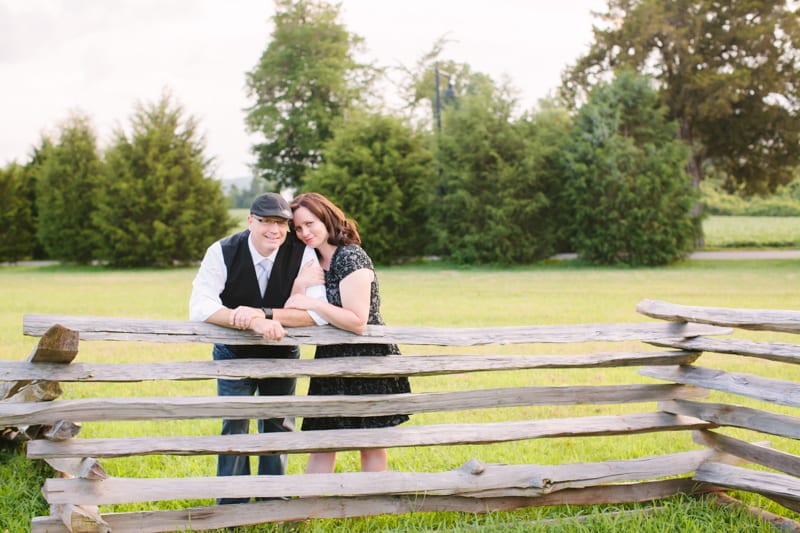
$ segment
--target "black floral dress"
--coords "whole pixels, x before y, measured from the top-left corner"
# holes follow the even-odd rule
[[[407,393],[411,391],[407,377],[389,378],[333,378],[310,378],[308,395],[351,395]],[[339,246],[331,259],[330,269],[325,272],[326,295],[329,303],[342,307],[339,283],[347,276],[357,270],[367,268],[374,271],[372,261],[363,249],[356,245]],[[409,420],[408,416],[404,414],[383,416],[353,417],[304,418],[301,430],[370,428],[395,426]],[[393,355],[400,355],[398,347],[393,344],[345,344],[317,346],[315,358]],[[380,314],[380,301],[377,277],[374,276],[371,286],[371,294],[368,324],[384,325]]]

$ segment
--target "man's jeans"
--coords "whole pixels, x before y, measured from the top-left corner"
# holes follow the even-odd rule
[[[243,379],[239,380],[217,379],[218,396],[253,396],[256,392],[259,396],[274,395],[294,395],[296,380],[292,378],[271,378],[267,379]],[[217,476],[250,475],[250,457],[243,455],[218,455]],[[258,461],[258,475],[285,475],[287,458],[285,454],[271,454],[269,455],[260,455]],[[290,431],[294,429],[294,419],[281,419],[258,419],[258,433]],[[249,432],[249,419],[223,419],[221,435],[245,434]],[[225,345],[215,344],[213,350],[213,360],[237,359],[236,355]],[[219,498],[217,504],[248,503],[250,498]],[[282,359],[299,357],[299,348],[293,356],[276,356]]]

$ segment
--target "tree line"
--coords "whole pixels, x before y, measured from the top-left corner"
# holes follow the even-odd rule
[[[158,102],[137,105],[130,120],[129,131],[119,128],[113,134],[110,146],[101,151],[90,118],[76,112],[61,123],[55,136],[44,136],[25,165],[13,163],[0,170],[0,186],[4,191],[2,198],[2,233],[0,237],[0,260],[11,261],[32,258],[45,258],[80,264],[98,261],[115,266],[169,266],[197,261],[213,239],[223,236],[232,225],[219,182],[211,177],[203,139],[197,129],[197,124],[167,92]]]
[[[276,0],[272,36],[256,65],[244,77],[251,104],[244,126],[261,140],[253,145],[255,177],[269,189],[293,192],[315,190],[328,196],[358,222],[366,249],[378,263],[394,263],[431,255],[466,264],[525,264],[562,252],[577,252],[583,259],[600,264],[661,265],[683,258],[702,240],[699,185],[709,181],[725,192],[744,196],[771,193],[793,182],[800,162],[800,9],[789,2],[610,0],[587,54],[565,69],[559,93],[530,110],[519,110],[513,87],[472,69],[469,64],[445,59],[446,41],[438,41],[416,65],[399,73],[403,108],[385,104],[379,87],[396,72],[356,60],[364,42],[341,23],[339,7],[319,0]],[[195,121],[166,93],[159,102],[137,106],[128,133],[118,130],[108,148],[99,151],[88,117],[72,116],[62,125],[58,138],[44,138],[27,163],[0,169],[2,201],[0,256],[7,261],[34,256],[80,262],[98,260],[121,266],[170,265],[199,260],[205,247],[230,229],[225,200],[212,174]]]

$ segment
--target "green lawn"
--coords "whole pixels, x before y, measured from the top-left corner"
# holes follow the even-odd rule
[[[507,269],[457,269],[439,265],[379,268],[385,321],[390,324],[451,327],[649,321],[635,312],[636,303],[645,297],[692,305],[786,309],[800,309],[800,260],[775,261],[688,261],[666,268],[597,268],[570,261]],[[0,298],[5,303],[0,313],[0,360],[24,360],[37,341],[20,333],[23,313],[42,313],[174,319],[185,319],[194,269],[118,271],[100,268],[36,267],[0,267]],[[564,531],[743,531],[769,531],[748,515],[695,501],[670,500],[658,513],[534,526],[529,521],[583,515],[591,509],[546,508],[476,516],[452,513],[345,520],[318,520],[301,526],[302,531]],[[562,463],[598,461],[696,449],[688,433],[678,432],[671,434],[541,440],[497,445],[394,449],[390,454],[390,468],[402,471],[437,471],[455,468],[474,457],[486,462],[517,462]],[[412,383],[415,391],[529,385],[612,384],[648,381],[631,369],[593,369],[572,371],[545,370],[418,378]],[[4,484],[0,501],[0,531],[26,531],[31,516],[49,513],[38,493],[42,475],[21,472],[27,463],[7,454],[0,456],[0,477],[6,481],[13,474],[23,492]],[[160,345],[118,342],[82,342],[79,361],[209,360],[210,347],[202,345]],[[634,405],[630,406],[536,407],[512,410],[416,415],[411,423],[486,421],[527,417],[539,418],[617,413],[655,407]],[[102,461],[111,475],[152,476],[214,475],[214,457],[150,457]],[[65,398],[116,395],[158,396],[168,394],[214,395],[213,380],[175,384],[147,383],[124,385],[65,384]],[[88,437],[160,434],[217,434],[219,421],[86,424],[81,435]],[[699,362],[705,365],[800,382],[800,367],[730,356],[706,355]],[[743,499],[797,520],[799,516],[761,498],[739,493]],[[605,347],[533,346],[534,353],[564,353],[580,349],[609,350]],[[769,437],[772,447],[800,456],[799,442]],[[797,342],[792,336],[753,332],[742,335],[752,339]],[[344,453],[339,466],[342,471],[357,470],[356,454]],[[763,407],[751,401],[712,393],[711,399]],[[305,456],[290,458],[290,473],[303,472]],[[725,432],[749,440],[765,440],[765,436],[729,430]],[[118,505],[103,511],[128,511],[145,507]],[[523,347],[501,348],[479,348],[521,354]],[[420,353],[421,348],[402,347],[407,354]],[[272,525],[242,531],[273,531]],[[769,408],[797,416],[790,409]],[[301,380],[298,391],[303,394],[306,384]],[[166,508],[166,502],[147,508]],[[194,505],[210,502],[182,502]]]
[[[800,248],[800,217],[756,217],[734,216],[711,216],[704,220],[703,227],[708,248]]]

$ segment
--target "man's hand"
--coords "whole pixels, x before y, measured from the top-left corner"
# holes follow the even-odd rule
[[[279,341],[288,333],[283,327],[281,323],[275,320],[267,319],[263,317],[252,319],[250,328],[256,333],[260,335],[265,339]]]
[[[252,321],[257,318],[265,318],[263,309],[245,306],[239,306],[231,311],[229,318],[229,325],[234,328],[242,330],[250,329]]]

